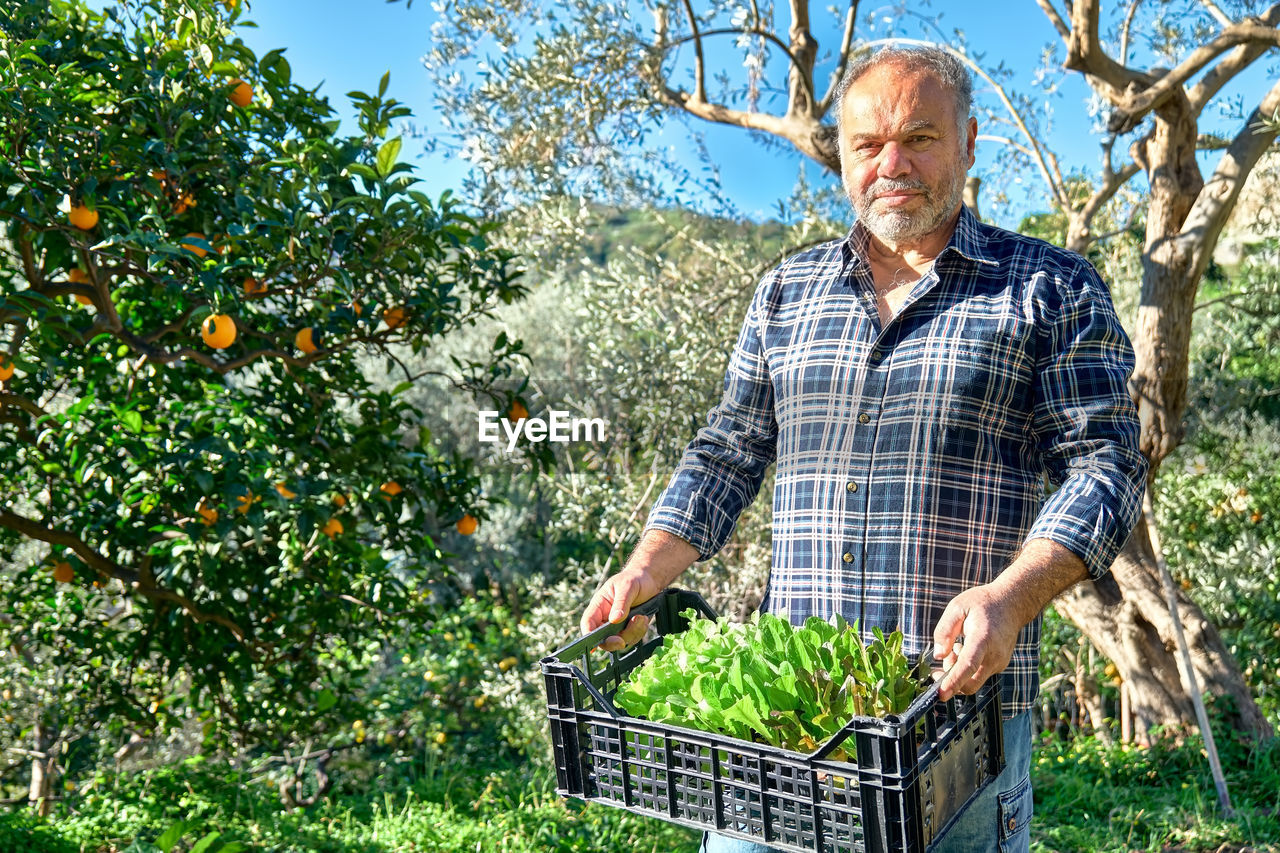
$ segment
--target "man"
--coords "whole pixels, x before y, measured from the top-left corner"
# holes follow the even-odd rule
[[[625,619],[630,607],[656,595],[696,559],[707,558],[721,547],[776,456],[772,568],[762,607],[797,623],[812,615],[858,620],[863,630],[902,628],[912,658],[930,646],[942,663],[941,696],[975,692],[992,675],[1001,679],[1007,767],[944,840],[948,851],[1029,849],[1031,706],[1036,694],[1041,610],[1056,594],[1082,579],[1104,575],[1137,518],[1147,465],[1137,449],[1138,420],[1126,387],[1133,356],[1104,284],[1085,259],[1037,240],[982,224],[961,204],[966,171],[973,163],[977,124],[970,116],[971,82],[965,67],[942,49],[887,47],[849,68],[837,107],[843,183],[858,216],[849,236],[789,258],[764,277],[754,296],[727,371],[724,394],[651,512],[645,533],[627,566],[598,589],[583,617],[583,630]],[[709,834],[704,851],[765,851],[760,845]],[[605,648],[620,648],[641,638],[646,620],[636,616]],[[1057,488],[1045,497],[1044,476]]]

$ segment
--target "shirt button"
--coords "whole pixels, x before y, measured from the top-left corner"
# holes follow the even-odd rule
[[[853,493],[857,491],[857,486],[856,482],[849,482],[846,486],[847,492]]]
[[[843,554],[842,558],[845,563],[851,563],[853,560],[853,554],[847,552]]]
[[[871,419],[869,414],[864,412],[859,415],[858,418],[859,423],[864,424],[869,423]]]

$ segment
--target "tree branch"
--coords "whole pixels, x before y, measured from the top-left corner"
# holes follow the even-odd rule
[[[1128,61],[1129,41],[1132,23],[1141,0],[1131,0],[1122,25],[1121,33],[1119,54],[1121,63],[1127,65]]]
[[[1063,41],[1069,45],[1071,38],[1071,33],[1070,29],[1064,20],[1049,0],[1035,0],[1041,9],[1059,34]]]
[[[1124,100],[1126,88],[1146,78],[1118,63],[1106,54],[1102,47],[1099,31],[1099,17],[1098,0],[1076,0],[1070,7],[1071,29],[1067,42],[1068,52],[1066,67],[1081,72],[1094,79],[1105,90],[1101,93],[1114,104]]]
[[[1237,48],[1228,56],[1208,70],[1203,77],[1186,91],[1192,112],[1198,115],[1215,95],[1226,85],[1248,66],[1268,51],[1270,46],[1262,42],[1251,42]],[[1264,24],[1273,27],[1280,23],[1280,3],[1275,3],[1258,19]]]
[[[1091,243],[1103,241],[1127,230],[1132,225],[1137,209],[1131,210],[1127,222],[1122,227],[1100,235],[1091,235],[1090,228],[1093,219],[1115,195],[1121,187],[1141,170],[1137,162],[1130,162],[1118,172],[1111,171],[1110,167],[1105,171],[1102,185],[1094,191],[1076,213],[1080,226],[1079,239],[1086,241],[1082,246],[1069,248],[1081,249]]]
[[[11,405],[28,413],[34,418],[46,417],[49,413],[42,408],[34,401],[22,396],[16,394],[0,391],[0,410]]]
[[[1201,0],[1202,4],[1210,14],[1224,28],[1232,25],[1233,21],[1213,0]]]
[[[1258,132],[1259,122],[1280,110],[1280,81],[1276,81],[1247,119],[1220,159],[1214,173],[1204,184],[1185,220],[1185,224],[1177,238],[1192,254],[1196,275],[1202,273],[1249,174],[1277,137],[1276,130]]]
[[[1250,43],[1261,43],[1268,47],[1280,46],[1280,30],[1251,20],[1233,24],[1225,29],[1210,42],[1197,48],[1172,70],[1162,76],[1153,84],[1134,96],[1125,98],[1116,103],[1117,107],[1131,117],[1142,116],[1156,107],[1176,89],[1220,55],[1239,45]]]
[[[846,16],[838,59],[827,89],[820,102],[816,111],[818,115],[825,115],[831,107],[835,93],[843,79],[845,71],[849,62],[856,24],[856,17],[860,0],[851,0]]]
[[[705,37],[721,35],[754,35],[762,37],[769,41],[785,55],[793,68],[801,63],[792,53],[788,45],[781,41],[775,33],[761,27],[751,27],[749,28],[717,28],[663,42],[659,41],[652,46],[655,50],[665,50],[672,47],[677,47],[691,41],[699,41]],[[812,88],[812,80],[809,76],[800,78],[806,89],[806,93],[810,99],[814,99],[814,92]],[[705,91],[700,99],[706,103]]]
[[[691,0],[683,0],[685,9],[689,17],[692,35],[695,45],[695,82],[694,101],[701,102],[706,102],[705,73],[703,47],[695,12],[691,4]]]
[[[813,73],[817,50],[817,44],[810,31],[809,0],[790,0],[791,17],[792,21],[789,32],[791,63],[788,76],[788,97],[787,116],[800,115],[818,117],[815,111],[817,106],[813,81]]]
[[[161,601],[177,605],[197,622],[211,622],[227,629],[240,643],[246,643],[246,632],[236,623],[227,617],[202,610],[193,601],[170,590],[155,586],[149,579],[134,571],[102,556],[87,543],[73,534],[45,526],[39,522],[0,508],[0,525],[15,531],[24,537],[71,549],[82,562],[102,575],[117,578],[130,589],[153,601]],[[249,647],[256,652],[254,645]]]
[[[795,117],[781,117],[766,113],[754,113],[728,108],[723,105],[696,101],[689,93],[664,86],[658,94],[668,103],[704,120],[766,132],[791,142],[804,154],[838,174],[838,154],[823,148],[819,143],[819,136],[829,130],[817,120]]]

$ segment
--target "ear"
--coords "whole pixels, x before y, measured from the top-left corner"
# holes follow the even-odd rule
[[[977,125],[976,118],[971,116],[966,125],[966,149],[967,161],[966,170],[974,165],[975,161],[975,153],[977,130]]]

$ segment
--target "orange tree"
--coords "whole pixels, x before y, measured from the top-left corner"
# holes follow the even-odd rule
[[[171,719],[197,714],[248,741],[314,728],[345,699],[352,674],[336,662],[368,659],[333,650],[376,647],[379,639],[422,623],[427,584],[449,574],[454,525],[467,514],[484,517],[474,466],[448,446],[411,428],[419,416],[401,397],[415,378],[411,356],[524,293],[511,257],[490,245],[488,230],[447,195],[436,200],[416,190],[391,128],[408,110],[385,96],[353,93],[359,132],[344,137],[328,101],[294,82],[281,51],[255,56],[234,33],[242,8],[212,0],[131,0],[97,13],[78,0],[5,4],[0,67],[0,489],[0,661],[45,686],[41,701],[12,699],[3,725],[34,735],[36,753],[49,754],[62,724],[50,708],[54,698],[144,735]],[[455,361],[455,385],[497,397],[521,346],[503,336],[483,361]]]

